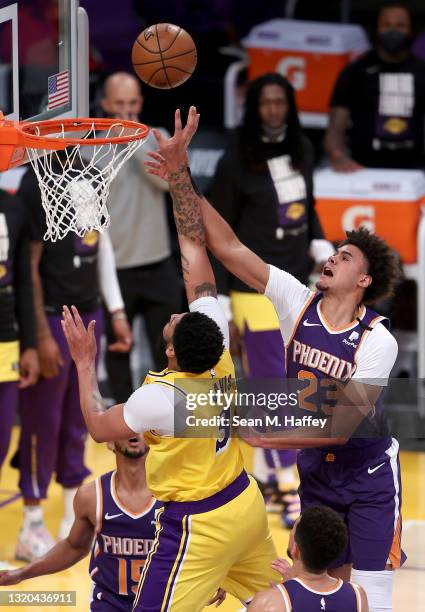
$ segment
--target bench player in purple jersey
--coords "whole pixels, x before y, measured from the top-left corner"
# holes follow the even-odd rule
[[[140,435],[130,439],[111,442],[110,447],[116,455],[116,470],[105,474],[93,481],[80,487],[74,499],[75,520],[68,537],[60,541],[41,558],[20,569],[0,573],[0,586],[17,584],[24,580],[62,571],[76,564],[92,550],[89,570],[93,585],[90,607],[90,612],[131,612],[139,578],[155,535],[156,512],[162,505],[153,497],[146,484],[145,463],[147,448]]]
[[[18,402],[18,390],[35,384],[39,374],[39,364],[36,350],[35,323],[31,277],[27,216],[23,203],[18,198],[0,188],[0,475],[3,462],[7,454]]]
[[[341,554],[347,543],[347,532],[343,521],[336,512],[325,506],[307,508],[296,522],[290,536],[287,553],[293,562],[293,566],[286,569],[285,574],[289,571],[290,575],[285,581],[257,594],[248,608],[248,612],[369,612],[368,603],[364,590],[356,584],[344,582],[340,579],[334,578],[327,573],[328,566]]]
[[[263,437],[251,438],[252,445],[267,448],[301,448],[298,459],[302,508],[314,505],[328,505],[340,513],[348,526],[349,544],[336,564],[333,575],[348,580],[351,573],[356,583],[363,586],[368,596],[371,612],[392,611],[393,570],[404,561],[401,545],[401,486],[397,441],[378,432],[363,438],[352,437],[360,425],[370,422],[383,387],[387,382],[397,355],[397,342],[388,330],[386,320],[366,305],[391,294],[399,273],[392,252],[382,240],[363,229],[350,232],[324,267],[317,285],[318,292],[313,292],[289,274],[265,262],[241,243],[230,227],[193,185],[187,166],[186,140],[175,138],[162,142],[158,153],[151,153],[152,161],[147,163],[152,172],[166,178],[168,168],[180,167],[180,190],[193,205],[201,205],[208,246],[214,255],[236,276],[249,286],[270,298],[276,310],[287,354],[287,376],[305,385],[298,404],[309,414],[318,410],[315,401],[317,391],[333,393],[332,406],[325,405],[326,414],[333,413],[324,429],[290,430],[278,438]],[[191,107],[185,133],[196,131],[198,120],[196,109]],[[338,391],[336,396],[334,386],[339,380]]]

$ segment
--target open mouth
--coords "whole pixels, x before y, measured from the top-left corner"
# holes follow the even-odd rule
[[[137,444],[139,443],[139,439],[136,437],[129,439],[129,443],[132,444]]]
[[[333,273],[331,269],[327,266],[325,266],[322,273],[324,276],[333,277]]]

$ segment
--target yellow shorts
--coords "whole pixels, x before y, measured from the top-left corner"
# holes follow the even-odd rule
[[[222,491],[206,499],[195,502],[171,502],[158,512],[156,536],[141,577],[134,604],[133,610],[159,612],[200,612],[220,586],[243,602],[249,602],[257,591],[268,588],[271,580],[279,581],[282,577],[271,569],[271,563],[277,555],[269,530],[263,498],[255,481],[243,472],[236,480]]]
[[[0,383],[15,381],[19,380],[19,341],[13,341],[9,342],[0,342]]]

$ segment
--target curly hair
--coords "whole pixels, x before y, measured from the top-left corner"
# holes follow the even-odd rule
[[[256,164],[263,161],[263,146],[261,138],[262,134],[262,127],[259,109],[259,100],[264,87],[270,85],[279,85],[285,93],[288,101],[288,114],[286,118],[287,130],[285,141],[294,168],[300,169],[304,158],[303,135],[298,115],[295,97],[295,91],[291,83],[284,77],[278,73],[267,73],[250,82],[247,90],[245,110],[241,127],[239,132],[241,151],[247,163],[252,163]]]
[[[306,569],[310,572],[319,574],[326,570],[331,563],[342,553],[347,544],[348,539],[346,527],[340,516],[333,510],[327,506],[307,507],[302,513],[299,521],[296,527],[294,539],[299,548],[302,561]]]
[[[400,268],[395,255],[386,242],[365,228],[358,228],[360,229],[346,232],[346,238],[338,245],[339,247],[350,244],[356,246],[363,254],[367,262],[368,268],[368,273],[372,278],[372,282],[366,289],[363,298],[363,303],[372,303],[376,301],[393,295],[396,284],[400,277]]]
[[[190,312],[184,316],[176,326],[172,340],[178,365],[183,372],[198,374],[208,371],[217,364],[224,350],[224,340],[223,335],[216,322],[206,315],[199,312]]]

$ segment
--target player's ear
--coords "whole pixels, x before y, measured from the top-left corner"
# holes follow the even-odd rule
[[[107,441],[107,446],[108,450],[113,451],[114,453],[115,449],[114,442],[110,441],[108,443]]]
[[[165,352],[168,359],[172,359],[175,358],[175,354],[174,347],[172,343],[168,343],[165,349]]]
[[[359,284],[362,287],[360,288],[366,289],[371,285],[372,281],[372,277],[368,274],[364,274],[360,277]]]
[[[292,558],[293,561],[301,559],[300,558],[300,551],[298,546],[296,542],[294,541],[290,550]]]

